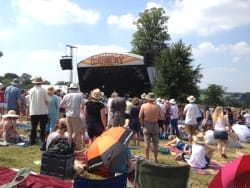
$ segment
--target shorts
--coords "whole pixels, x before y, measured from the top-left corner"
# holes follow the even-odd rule
[[[228,140],[228,133],[225,131],[214,131],[214,137],[215,139],[224,140]]]
[[[158,146],[159,142],[159,127],[158,122],[152,123],[144,122],[144,126],[143,131],[145,144],[149,144],[151,140],[152,137],[152,141],[154,146]]]
[[[110,123],[113,127],[118,126],[124,126],[125,122],[125,116],[121,114],[114,114],[112,118],[110,119]]]

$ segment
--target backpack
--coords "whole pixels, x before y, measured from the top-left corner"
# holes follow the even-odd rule
[[[59,138],[54,140],[53,140],[48,147],[48,151],[46,152],[53,154],[58,154],[62,155],[67,154],[72,154],[74,152],[74,148],[70,146],[67,139],[65,138]]]

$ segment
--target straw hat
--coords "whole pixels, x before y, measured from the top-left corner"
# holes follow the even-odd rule
[[[78,84],[76,83],[71,83],[69,87],[69,89],[78,89]]]
[[[191,96],[188,97],[187,100],[192,103],[193,102],[197,101],[196,100],[196,98],[195,97],[191,95]]]
[[[148,93],[145,97],[145,99],[149,100],[150,101],[155,101],[156,98],[154,93],[152,92]]]
[[[142,93],[140,97],[142,98],[140,99],[145,99],[146,95],[146,93]]]
[[[7,114],[2,115],[2,118],[9,118],[10,117],[15,118],[19,118],[19,115],[16,114],[15,110],[9,110]]]
[[[18,78],[14,78],[10,84],[15,85],[19,85],[21,83],[19,79]]]
[[[199,144],[205,144],[205,141],[204,134],[200,132],[198,133],[194,136],[193,137],[193,142]]]
[[[169,102],[171,104],[176,104],[176,103],[175,99],[170,99]]]
[[[36,84],[40,84],[44,82],[43,81],[41,77],[39,76],[35,77],[32,81],[32,83]]]
[[[104,94],[100,89],[97,88],[91,91],[91,98],[97,100],[101,100],[103,98]]]

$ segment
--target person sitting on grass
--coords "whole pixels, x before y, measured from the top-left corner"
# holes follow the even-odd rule
[[[117,174],[121,174],[126,173],[130,175],[134,170],[134,165],[131,158],[132,157],[130,149],[127,145],[124,150],[114,159],[110,161],[110,164],[108,170],[111,175],[111,176],[115,176]]]
[[[2,115],[2,119],[3,118],[0,124],[0,133],[2,137],[3,141],[5,144],[12,143],[17,143],[19,139],[19,136],[16,130],[16,122],[19,117],[14,110],[9,110],[7,114]]]
[[[67,131],[66,118],[60,118],[58,124],[56,126],[56,131],[53,132],[48,135],[46,143],[46,150],[48,150],[49,146],[53,141],[57,139],[64,138],[67,140],[68,136]]]
[[[192,146],[188,144],[185,144],[180,138],[175,135],[171,135],[167,138],[172,141],[170,141],[164,145],[167,146],[171,146],[175,147],[181,151],[186,154],[191,154]]]
[[[202,132],[198,132],[194,137],[193,135],[192,151],[192,155],[191,153],[190,159],[186,158],[185,159],[188,164],[192,167],[198,168],[202,169],[207,168],[211,160],[212,156],[214,150],[206,145],[205,142],[204,134]]]

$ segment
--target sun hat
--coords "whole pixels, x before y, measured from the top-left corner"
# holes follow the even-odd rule
[[[205,144],[205,140],[204,135],[202,132],[197,133],[194,137],[193,135],[193,142],[199,144]]]
[[[53,93],[54,91],[54,87],[53,86],[49,86],[47,89],[48,93]]]
[[[91,91],[91,98],[97,100],[101,100],[103,98],[104,94],[99,88],[97,88]]]
[[[21,83],[19,79],[18,78],[14,78],[11,83],[13,85],[19,85]]]
[[[6,118],[10,117],[15,118],[19,118],[19,115],[17,115],[15,110],[9,110],[7,113],[7,114],[2,115],[2,118]]]
[[[161,103],[159,102],[161,102],[161,98],[157,98],[156,101],[157,102]]]
[[[176,104],[176,103],[175,99],[170,99],[169,102],[171,104]]]
[[[35,77],[32,81],[32,83],[36,84],[40,84],[44,82],[43,81],[41,77],[39,76]]]
[[[142,98],[140,99],[145,99],[146,95],[146,93],[142,93],[140,97]]]
[[[188,97],[187,100],[192,103],[193,102],[197,101],[196,100],[196,98],[195,97],[191,95],[191,96]]]
[[[145,99],[149,100],[150,101],[155,101],[156,98],[154,93],[152,92],[148,93],[145,97]]]
[[[78,84],[76,83],[71,83],[69,87],[69,89],[78,89]]]

